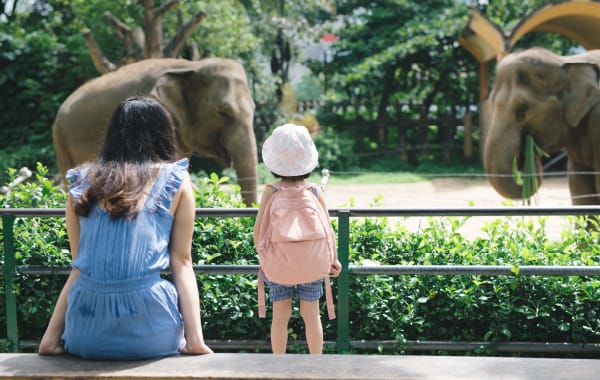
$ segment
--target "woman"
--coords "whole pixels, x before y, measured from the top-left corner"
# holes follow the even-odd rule
[[[66,175],[70,181],[69,198],[66,209],[66,222],[73,262],[73,268],[60,295],[39,348],[39,354],[58,354],[67,353],[91,359],[133,360],[160,357],[177,354],[204,354],[213,352],[204,342],[201,324],[198,287],[192,265],[191,252],[195,204],[190,180],[187,172],[188,160],[178,158],[173,125],[167,111],[154,99],[135,96],[126,100],[117,107],[110,120],[105,141],[99,157],[89,164],[72,169]],[[175,284],[160,277],[160,272],[170,266]]]

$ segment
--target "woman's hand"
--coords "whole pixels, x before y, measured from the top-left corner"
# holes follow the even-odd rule
[[[50,338],[46,335],[44,335],[39,346],[38,351],[39,355],[61,355],[65,353],[64,347],[60,342],[60,340],[55,340]]]
[[[211,354],[214,352],[203,342],[202,342],[198,344],[193,344],[187,341],[185,346],[180,347],[179,351],[183,354],[196,355]]]

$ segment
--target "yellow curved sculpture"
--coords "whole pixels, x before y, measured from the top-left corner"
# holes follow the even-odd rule
[[[526,16],[509,34],[501,29],[481,13],[474,10],[460,36],[459,41],[479,62],[483,63],[506,55],[523,35],[530,32],[550,32],[562,35],[578,43],[587,50],[600,48],[600,2],[588,0],[572,0],[543,6]]]

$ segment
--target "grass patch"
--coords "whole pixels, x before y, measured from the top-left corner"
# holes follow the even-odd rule
[[[349,184],[386,184],[409,183],[426,181],[430,179],[416,174],[404,172],[392,173],[385,173],[369,172],[371,173],[351,174],[339,174],[333,173],[330,175],[328,184],[338,185]],[[308,179],[319,184],[322,178],[320,175],[310,175],[312,176]]]

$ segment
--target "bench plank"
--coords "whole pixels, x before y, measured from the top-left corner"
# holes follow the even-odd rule
[[[154,360],[136,361],[88,361],[69,356],[41,356],[29,353],[0,354],[0,379],[84,379],[105,378],[125,380],[155,379],[159,378],[229,380],[245,379],[312,380],[336,379],[345,380],[370,379],[384,380],[433,379],[489,380],[504,379],[550,380],[567,379],[587,380],[597,379],[600,372],[600,360],[588,359],[526,358],[494,357],[432,356],[403,355],[399,356],[377,355],[329,355],[316,356],[297,354],[280,355],[264,354],[241,354],[223,353],[201,356],[177,356]]]

